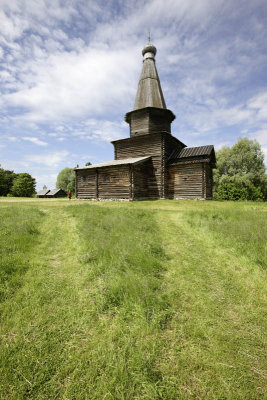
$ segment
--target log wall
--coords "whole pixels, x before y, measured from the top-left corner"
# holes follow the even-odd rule
[[[164,153],[166,161],[171,155],[173,155],[178,156],[179,152],[185,147],[183,143],[182,143],[177,139],[173,136],[169,134],[165,134],[164,141],[165,141],[164,146]]]
[[[146,162],[141,164],[135,165],[133,168],[133,199],[145,199],[150,197],[149,194],[149,183],[153,178],[153,172],[152,161],[150,160]]]
[[[103,168],[98,168],[98,199],[130,199],[131,195],[131,187],[130,183],[131,177],[129,165],[120,165],[116,166],[111,166]]]
[[[131,117],[130,131],[130,135],[131,137],[143,135],[149,133],[149,113],[144,111],[141,115],[139,114],[133,114]]]
[[[147,192],[147,198],[157,198],[162,197],[162,134],[160,133],[158,134],[148,135],[130,138],[114,142],[113,141],[114,147],[115,159],[122,159],[139,157],[150,156],[152,157],[146,168]],[[139,173],[136,171],[136,180]]]
[[[203,163],[193,163],[191,164],[182,164],[170,165],[168,168],[168,176],[167,193],[167,197],[172,199],[179,198],[205,198],[205,191],[203,191],[205,177],[203,173]]]
[[[126,122],[130,124],[130,136],[133,137],[137,136],[162,132],[171,132],[171,123],[175,117],[173,113],[169,110],[150,107],[145,108],[137,110],[126,114],[125,118]]]
[[[94,169],[89,169],[85,170],[76,170],[76,198],[83,199],[92,199],[96,198],[96,170]]]
[[[205,167],[206,181],[206,198],[208,199],[212,199],[213,193],[213,171],[210,165],[211,164],[205,163]]]
[[[127,199],[131,198],[131,179],[130,170],[128,165],[122,165],[118,166],[112,166],[98,169],[76,170],[76,197],[80,199]]]

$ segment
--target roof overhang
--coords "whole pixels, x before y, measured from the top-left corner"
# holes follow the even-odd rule
[[[186,147],[187,146],[183,143],[169,132],[163,131],[159,132],[157,132],[148,134],[140,135],[132,137],[124,138],[125,139],[120,139],[112,141],[111,142],[112,144],[121,142],[125,142],[127,141],[131,142],[135,140],[137,141],[141,139],[139,138],[146,138],[150,137],[154,135],[168,135],[170,136],[179,143],[182,147]]]
[[[78,170],[84,170],[100,168],[115,166],[120,165],[134,165],[145,162],[146,161],[151,158],[151,156],[147,156],[145,157],[131,158],[116,160],[95,164],[88,166],[73,168],[77,171]]]
[[[149,114],[153,116],[163,117],[171,123],[176,117],[174,113],[171,110],[162,108],[152,107],[144,107],[146,108],[137,109],[129,112],[125,114],[125,121],[130,124],[132,116],[136,116],[144,114]]]

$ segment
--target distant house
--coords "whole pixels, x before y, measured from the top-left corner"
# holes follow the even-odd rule
[[[44,198],[48,196],[46,196],[49,191],[50,193],[50,190],[48,189],[42,189],[44,190],[39,190],[41,191],[37,192],[37,197],[40,198]]]
[[[51,190],[47,193],[45,197],[50,198],[58,198],[67,197],[67,193],[61,189],[54,189],[52,190]]]

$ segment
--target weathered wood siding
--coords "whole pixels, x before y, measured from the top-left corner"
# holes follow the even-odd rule
[[[96,178],[97,178],[95,169],[88,169],[86,170],[76,170],[76,198],[83,199],[92,199],[96,198]]]
[[[178,198],[205,198],[204,183],[205,185],[205,177],[203,173],[203,163],[193,163],[191,164],[184,164],[170,165],[168,168],[168,181],[167,188],[168,186],[167,195],[168,197],[173,199]]]
[[[112,142],[114,146],[114,152],[115,160],[130,158],[148,156],[157,155],[161,155],[161,134],[146,135],[124,139],[117,141]]]
[[[118,166],[113,166],[102,168],[83,170],[76,170],[76,197],[80,199],[128,199],[131,197],[130,170],[128,165],[122,165]]]
[[[151,156],[152,162],[150,165],[150,169],[147,167],[144,178],[147,182],[147,198],[165,198],[167,190],[167,173],[166,162],[169,156],[174,153],[178,154],[183,146],[184,145],[170,134],[165,132],[133,137],[126,139],[113,142],[115,159],[123,159],[133,157]]]
[[[142,135],[150,133],[149,132],[149,113],[145,111],[141,112],[143,113],[133,114],[131,117],[130,132],[130,136],[133,137]]]
[[[146,162],[141,164],[135,165],[133,168],[133,200],[136,199],[145,199],[150,197],[149,194],[149,186],[152,179],[153,181],[153,170],[152,161],[150,160]]]
[[[171,155],[173,155],[177,156],[184,146],[182,143],[173,136],[169,134],[165,134],[164,137],[164,153],[166,161]]]
[[[213,171],[210,165],[211,164],[205,163],[205,172],[206,178],[205,176],[206,184],[206,198],[208,199],[212,199],[213,195]]]
[[[118,166],[112,166],[98,169],[98,199],[130,199],[131,194],[130,179],[131,179],[129,165],[120,165]]]
[[[137,136],[150,134],[164,132],[171,132],[171,123],[175,116],[168,110],[164,109],[150,108],[152,107],[136,110],[126,114],[125,119],[130,125],[130,136],[133,137]]]
[[[133,157],[151,156],[151,160],[148,165],[145,179],[147,180],[147,198],[158,198],[162,196],[162,136],[159,132],[159,134],[148,135],[126,139],[114,142],[115,159],[123,159]]]

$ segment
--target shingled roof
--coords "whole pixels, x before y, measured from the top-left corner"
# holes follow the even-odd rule
[[[172,154],[169,160],[169,164],[173,164],[187,162],[208,161],[212,161],[213,164],[217,163],[216,162],[215,154],[213,145],[205,145],[207,146],[190,147],[186,147],[181,150],[178,154]]]
[[[60,189],[51,189],[53,190],[49,191],[48,196],[53,196],[57,194],[58,192],[62,191],[66,194],[63,190],[59,188]]]
[[[48,189],[43,189],[37,192],[37,196],[43,196],[47,194],[47,193],[51,191]]]
[[[207,146],[191,147],[192,148],[188,147],[183,148],[179,154],[179,157],[177,158],[193,157],[198,156],[207,156],[211,155],[212,151],[214,148],[214,146],[212,145],[205,145]]]
[[[159,108],[166,109],[166,105],[161,87],[160,82],[155,63],[155,58],[156,50],[155,46],[150,43],[148,43],[143,50],[142,53],[144,57],[142,70],[138,86],[138,88],[133,109],[136,110],[148,107],[154,107]]]

